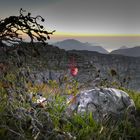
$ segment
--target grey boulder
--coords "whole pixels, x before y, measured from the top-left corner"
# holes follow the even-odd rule
[[[113,116],[118,119],[120,116],[120,118],[124,115],[126,111],[131,115],[131,114],[135,113],[135,105],[133,101],[126,92],[123,91],[118,89],[110,88],[94,88],[94,89],[83,91],[74,97],[74,101],[72,98],[68,100],[70,101],[73,100],[69,105],[67,109],[66,114],[69,116],[71,116],[73,112],[76,112],[82,115],[83,114],[87,113],[92,112],[92,113],[94,120],[98,121],[102,121],[106,116]]]

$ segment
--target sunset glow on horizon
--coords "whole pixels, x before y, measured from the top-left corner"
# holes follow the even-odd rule
[[[58,32],[60,31],[56,32],[58,31],[54,32],[54,35],[61,36],[90,36],[88,37],[92,36],[96,36],[103,37],[101,36],[106,37],[140,37],[140,34],[110,34],[102,33],[104,34],[94,33],[92,34],[88,33],[90,34],[84,33],[78,33],[74,32],[76,33],[72,32],[74,33],[70,32]]]
[[[7,1],[6,0],[1,2],[0,9],[1,17],[7,17],[11,15],[19,15],[19,9],[22,8],[28,12],[30,12],[34,15],[40,15],[46,20],[43,24],[46,29],[50,31],[56,30],[56,32],[51,36],[51,40],[48,42],[54,42],[61,41],[67,39],[76,39],[82,42],[88,42],[94,45],[94,44],[102,46],[108,50],[113,50],[121,47],[122,46],[132,47],[136,46],[140,46],[140,16],[139,12],[140,6],[140,1],[138,0],[80,0],[49,0],[35,1],[31,0],[29,1],[25,0],[23,1],[21,0]]]
[[[67,39],[74,39],[78,40],[82,42],[88,42],[92,45],[96,45],[99,46],[97,45],[104,47],[106,50],[111,51],[115,49],[119,48],[123,46],[130,47],[138,46],[139,43],[140,45],[140,34],[81,34],[71,33],[57,32],[57,31],[51,36],[51,40],[48,42],[54,42],[61,41]]]

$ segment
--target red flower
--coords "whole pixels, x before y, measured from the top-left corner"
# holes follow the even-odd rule
[[[76,76],[78,73],[78,68],[77,67],[73,67],[73,69],[72,67],[70,72],[72,76]]]
[[[71,75],[74,76],[76,76],[78,74],[78,70],[76,62],[74,57],[71,57],[70,60],[69,66]]]

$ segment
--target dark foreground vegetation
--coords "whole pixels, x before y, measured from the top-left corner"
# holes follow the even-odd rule
[[[8,72],[4,79],[4,81],[0,81],[0,126],[0,139],[14,140],[17,139],[25,140],[26,139],[48,140],[57,139],[67,139],[65,140],[74,139],[85,140],[89,139],[102,140],[106,139],[111,140],[111,139],[116,140],[120,139],[121,140],[128,139],[132,140],[133,139],[138,140],[140,137],[140,121],[139,123],[140,115],[140,94],[135,92],[126,90],[135,102],[136,106],[136,113],[134,117],[130,121],[128,115],[127,117],[127,112],[122,120],[115,123],[109,123],[114,120],[107,120],[99,123],[95,122],[92,116],[92,113],[86,114],[83,116],[73,113],[72,117],[68,117],[65,112],[67,107],[70,103],[67,102],[66,93],[73,94],[73,92],[78,93],[74,83],[71,89],[65,88],[73,83],[67,82],[66,87],[61,88],[56,81],[51,81],[47,84],[36,85],[31,83],[27,83],[24,81],[24,77],[19,77],[12,72]],[[38,96],[42,96],[47,99],[43,102],[38,102]]]

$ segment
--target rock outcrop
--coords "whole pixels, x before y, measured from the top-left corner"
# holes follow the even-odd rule
[[[49,80],[59,80],[59,76],[60,77],[65,74],[69,76],[70,76],[69,71],[69,67],[71,58],[74,58],[76,64],[78,69],[78,75],[75,77],[78,82],[86,87],[90,88],[91,89],[94,85],[95,87],[100,84],[104,86],[104,84],[108,84],[110,88],[115,86],[111,86],[111,83],[119,83],[119,86],[138,91],[140,91],[140,57],[133,57],[123,56],[111,54],[101,54],[96,52],[84,51],[66,51],[50,45],[42,46],[38,43],[36,43],[36,47],[40,53],[40,56],[38,56],[31,58],[29,52],[24,53],[28,54],[26,60],[27,66],[37,74],[35,78],[32,77],[31,79],[36,79],[39,83],[43,81],[47,82],[49,78]],[[0,50],[0,62],[3,62],[4,59],[7,64],[7,60],[12,66],[14,66],[15,68],[17,61],[15,57],[9,57],[9,60]],[[111,75],[111,70],[116,71],[116,75]]]
[[[75,59],[76,59],[79,70],[79,73],[77,77],[78,81],[90,84],[90,87],[93,87],[93,84],[95,84],[95,78],[99,76],[100,80],[104,81],[105,83],[110,82],[109,87],[111,86],[110,84],[114,82],[119,83],[119,85],[132,90],[140,91],[140,86],[139,88],[140,82],[140,58],[138,57],[132,57],[115,55],[103,54],[86,51],[71,51],[68,53],[75,55]],[[116,75],[112,75],[111,72],[111,70],[115,70],[116,71]],[[96,72],[100,71],[99,72],[99,73]]]
[[[71,113],[75,111],[76,112],[80,114],[82,114],[92,112],[93,118],[97,121],[102,121],[105,117],[109,116],[113,117],[117,119],[121,118],[125,113],[127,110],[130,115],[134,113],[135,111],[135,105],[133,101],[128,95],[127,93],[121,90],[110,88],[94,88],[94,89],[83,91],[74,97],[74,99],[72,98],[71,100],[75,100],[71,102],[70,105],[67,110],[67,115],[71,115]]]

